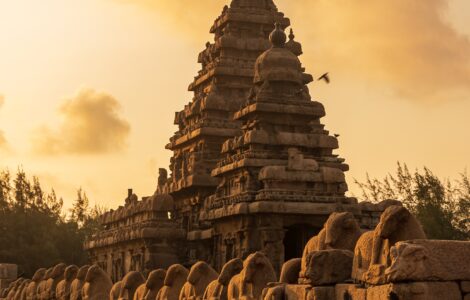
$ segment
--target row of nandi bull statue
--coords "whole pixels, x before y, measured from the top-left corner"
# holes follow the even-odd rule
[[[470,242],[428,241],[420,224],[408,210],[398,205],[391,205],[384,211],[376,228],[371,231],[363,231],[352,213],[344,212],[331,214],[319,234],[311,238],[305,247],[302,257],[285,262],[278,278],[268,258],[261,252],[252,253],[244,260],[237,258],[226,263],[219,274],[207,262],[197,262],[189,270],[178,264],[170,266],[168,270],[158,269],[150,272],[146,280],[139,272],[131,271],[114,285],[108,275],[97,265],[81,267],[58,265],[48,270],[39,269],[31,280],[18,279],[1,295],[4,299],[59,300],[150,300],[185,300],[267,299],[388,299],[399,292],[395,292],[396,287],[388,287],[386,293],[379,292],[370,294],[367,287],[405,281],[470,281]],[[416,292],[417,288],[413,287],[410,294],[420,297],[407,296],[390,299],[434,299]],[[439,299],[461,299],[446,290],[446,296]],[[439,297],[440,288],[429,292],[424,285],[424,291]],[[466,292],[458,288],[459,295]]]

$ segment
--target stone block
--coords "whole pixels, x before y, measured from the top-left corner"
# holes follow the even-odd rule
[[[305,275],[305,282],[313,286],[317,286],[330,285],[338,283],[342,283],[351,278],[351,274],[353,257],[353,252],[346,250],[333,249],[329,250],[313,251],[307,257],[307,269]]]
[[[415,282],[411,283],[395,283],[378,286],[369,287],[367,290],[367,300],[388,300],[392,299],[403,300],[461,300],[462,298],[458,283],[454,282]]]
[[[466,293],[470,293],[470,281],[462,281],[460,284],[462,292]]]
[[[352,300],[366,300],[367,294],[367,289],[355,284],[337,284],[335,287],[336,300],[343,300],[347,299]]]
[[[18,266],[14,264],[0,264],[0,279],[16,279],[17,277],[18,270]]]
[[[470,242],[458,241],[418,240],[399,242],[390,250],[391,262],[390,267],[385,270],[386,282],[419,281],[470,281],[470,246]]]
[[[7,279],[0,279],[0,289],[3,289],[8,288],[8,287],[13,280]]]
[[[285,285],[285,300],[290,300],[307,299],[307,295],[308,295],[312,287],[310,285],[294,284],[287,284],[289,285]]]
[[[307,300],[329,300],[334,299],[336,298],[335,293],[335,287],[333,286],[325,286],[321,287],[312,287],[307,296]],[[301,299],[303,298],[299,298],[297,299]]]

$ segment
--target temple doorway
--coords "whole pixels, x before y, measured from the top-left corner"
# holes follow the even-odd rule
[[[284,246],[284,261],[287,261],[293,258],[300,258],[302,255],[304,247],[309,239],[318,233],[320,229],[311,226],[307,224],[297,224],[285,228],[286,230],[283,242]]]

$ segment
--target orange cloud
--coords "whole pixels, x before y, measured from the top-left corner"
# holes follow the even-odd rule
[[[119,115],[120,105],[118,101],[109,94],[97,92],[91,89],[84,89],[72,98],[66,100],[59,110],[62,120],[58,128],[54,129],[44,126],[36,130],[33,136],[33,148],[35,153],[46,155],[61,154],[94,154],[107,153],[119,151],[125,148],[130,129],[130,124]]]
[[[297,35],[303,43],[305,56],[303,60],[307,68],[320,67],[331,72],[344,74],[352,81],[357,80],[372,84],[377,87],[391,90],[399,96],[410,100],[429,101],[454,99],[470,93],[470,42],[468,37],[459,34],[446,19],[449,0],[354,0],[276,0],[276,5],[290,18]],[[217,0],[184,1],[180,0],[116,0],[140,4],[154,11],[175,28],[203,44],[211,23],[220,12],[221,8],[231,1]]]

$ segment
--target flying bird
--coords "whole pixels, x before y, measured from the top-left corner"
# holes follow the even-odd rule
[[[319,82],[321,80],[325,80],[325,81],[328,85],[330,82],[330,80],[329,73],[326,73],[324,74],[320,77],[318,78]]]
[[[340,134],[334,134],[335,139],[336,138],[340,137]]]

